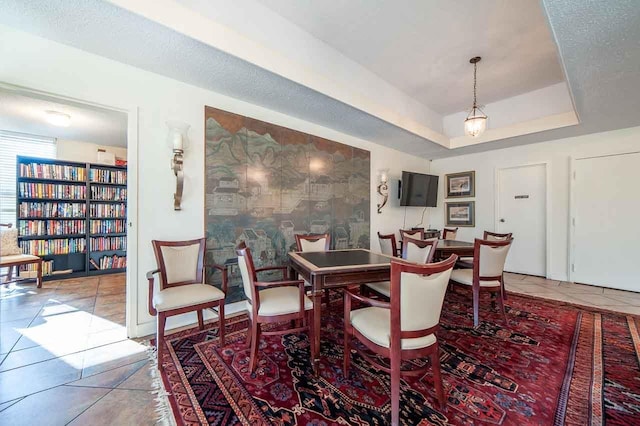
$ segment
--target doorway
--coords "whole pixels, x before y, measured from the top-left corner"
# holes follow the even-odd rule
[[[548,265],[548,251],[547,247],[548,237],[548,167],[546,163],[541,163],[496,169],[496,189],[495,228],[497,233],[513,233],[514,241],[505,265],[505,271],[546,277]]]
[[[572,163],[573,167],[572,184],[571,234],[570,279],[576,282],[633,291],[640,291],[636,261],[638,250],[637,243],[640,238],[640,225],[635,214],[640,208],[637,185],[640,180],[640,152],[575,159]]]

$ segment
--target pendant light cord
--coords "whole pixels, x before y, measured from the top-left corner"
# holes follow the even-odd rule
[[[473,89],[474,95],[473,106],[474,114],[477,107],[477,98],[476,94],[477,88],[477,62],[474,62],[474,82]]]

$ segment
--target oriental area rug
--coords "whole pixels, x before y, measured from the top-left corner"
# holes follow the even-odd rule
[[[437,336],[441,346],[441,361],[447,408],[443,412],[437,406],[431,371],[421,377],[403,377],[401,388],[401,423],[408,425],[623,425],[640,424],[640,318],[633,316],[593,310],[564,303],[510,294],[507,303],[508,327],[486,299],[481,302],[481,325],[477,330],[472,327],[471,295],[467,293],[448,292]],[[217,328],[210,328],[202,332],[195,328],[167,336],[162,377],[178,425],[387,425],[390,420],[390,379],[388,374],[375,369],[357,354],[353,354],[349,378],[343,376],[342,301],[336,291],[329,310],[323,310],[321,361],[319,377],[314,377],[309,356],[309,340],[306,334],[261,337],[258,367],[252,375],[248,370],[249,352],[246,346],[247,317],[243,315],[228,319],[226,347],[218,347]],[[423,361],[416,359],[402,368],[420,367]]]

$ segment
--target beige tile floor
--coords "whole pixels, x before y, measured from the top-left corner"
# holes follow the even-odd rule
[[[127,339],[124,326],[125,298],[124,274],[104,277],[45,282],[43,289],[36,289],[32,284],[1,286],[0,293],[0,424],[15,425],[143,425],[156,423],[155,404],[145,345]],[[640,294],[508,273],[504,275],[507,291],[640,315]]]
[[[0,287],[0,425],[143,425],[156,423],[155,404],[150,368],[145,345],[126,338],[125,323],[125,278],[123,274],[107,276],[45,282],[41,290],[29,283]]]

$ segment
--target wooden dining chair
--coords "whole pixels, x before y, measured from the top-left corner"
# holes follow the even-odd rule
[[[457,227],[455,228],[443,228],[442,235],[442,239],[447,240],[456,240],[458,228]]]
[[[305,295],[304,280],[287,280],[287,266],[278,266],[255,268],[251,251],[243,241],[235,248],[238,256],[238,264],[241,274],[244,292],[247,299],[247,307],[250,325],[247,334],[247,346],[251,346],[249,367],[250,372],[254,372],[257,362],[258,348],[261,335],[276,335],[296,333],[304,331],[310,331],[309,339],[313,349],[313,304],[310,298]],[[259,281],[257,275],[261,271],[282,270],[282,281]],[[272,331],[261,331],[261,323],[290,323],[293,327]]]
[[[396,238],[394,234],[382,234],[379,232],[377,233],[381,251],[384,255],[395,257],[399,255],[397,247]]]
[[[327,233],[323,234],[297,234],[295,235],[297,250],[301,252],[317,252],[328,251],[330,248],[331,239],[330,234]]]
[[[403,241],[403,249],[402,258],[412,263],[425,264],[432,262],[435,254],[438,239],[421,240],[409,237],[405,237]],[[366,288],[376,292],[387,297],[390,297],[390,281],[379,282],[365,284]]]
[[[227,289],[227,273],[224,267],[217,265],[204,265],[205,242],[205,238],[184,241],[165,241],[153,240],[152,243],[157,263],[158,269],[148,272],[147,276],[149,287],[149,313],[153,316],[158,316],[156,341],[158,364],[158,368],[162,370],[162,359],[165,343],[164,339],[166,322],[167,317],[197,311],[199,329],[204,330],[204,323],[203,310],[215,308],[219,319],[219,343],[220,347],[224,346],[225,340],[224,310],[225,296]],[[222,290],[204,282],[206,266],[222,272]],[[155,274],[159,274],[159,281],[154,280]]]
[[[403,240],[405,236],[407,237],[419,239],[424,239],[424,229],[420,228],[422,229],[400,229],[399,231],[400,239]]]
[[[20,267],[24,265],[35,265],[37,271],[36,280],[36,284],[37,288],[42,288],[42,283],[43,261],[41,257],[29,254],[23,254],[18,242],[18,230],[12,227],[12,223],[0,223],[0,269],[6,268],[6,273],[5,278],[2,284],[7,284],[14,282],[13,273],[15,268],[16,281],[20,279]],[[7,228],[3,231],[1,228]]]
[[[491,232],[489,231],[484,231],[483,236],[483,240],[492,241],[503,241],[508,240],[512,238],[512,233],[503,233],[505,234]],[[467,257],[460,257],[457,264],[458,267],[473,269],[473,261],[474,257],[465,256]],[[506,301],[507,299],[507,294],[504,288],[504,280],[502,280],[503,291],[503,296]]]
[[[480,291],[487,291],[497,298],[505,323],[508,323],[504,303],[504,297],[505,293],[503,275],[505,261],[512,243],[513,239],[502,241],[475,239],[474,246],[473,269],[458,269],[454,270],[451,276],[451,282],[455,284],[459,284],[472,287],[473,306],[474,318],[473,322],[476,329],[479,325],[479,311]]]
[[[391,425],[399,425],[400,409],[400,383],[401,375],[424,375],[428,368],[401,370],[402,361],[428,357],[433,371],[434,384],[439,405],[442,410],[446,405],[442,381],[438,341],[435,333],[438,328],[442,307],[450,275],[457,259],[457,255],[453,255],[443,262],[423,265],[412,264],[398,260],[391,260],[391,292],[389,302],[369,298],[359,295],[351,289],[345,291],[344,324],[344,377],[348,381],[352,347],[366,360],[380,370],[391,374]],[[356,345],[351,345],[354,337],[371,351],[390,360],[390,369],[380,364]],[[352,310],[353,299],[368,307]]]

